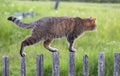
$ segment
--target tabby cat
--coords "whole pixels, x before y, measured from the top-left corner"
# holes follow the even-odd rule
[[[54,52],[58,50],[53,48],[52,48],[49,46],[52,40],[56,38],[66,37],[67,40],[69,44],[69,50],[70,52],[74,52],[73,46],[72,48],[75,39],[84,32],[86,31],[93,30],[95,29],[96,25],[95,23],[96,19],[97,18],[87,18],[71,17],[48,17],[42,18],[34,22],[30,23],[24,23],[19,20],[16,18],[11,16],[11,17],[8,18],[8,20],[13,22],[20,27],[25,28],[27,29],[32,28],[32,34],[23,41],[22,41],[21,45],[20,54],[23,58],[25,56],[24,49],[25,47],[36,43],[42,40],[45,42],[43,44],[45,48],[52,52]]]

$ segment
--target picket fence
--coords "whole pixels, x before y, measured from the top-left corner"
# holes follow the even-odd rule
[[[59,52],[56,52],[52,53],[52,75],[50,76],[60,76],[60,67],[59,56]],[[44,57],[42,53],[41,55],[37,55],[36,60],[36,76],[44,76],[44,66],[43,68],[44,64]],[[105,62],[105,57],[104,52],[100,52],[98,55],[98,76],[104,76]],[[75,54],[74,52],[70,52],[69,55],[68,72],[68,76],[75,76]],[[116,53],[114,53],[114,71],[113,76],[120,76],[120,53],[118,52]],[[3,56],[2,59],[2,76],[9,76],[9,57],[5,56]],[[89,69],[88,60],[88,56],[85,54],[83,57],[83,76],[89,76]],[[26,62],[25,57],[21,57],[20,62],[20,76],[26,76]]]

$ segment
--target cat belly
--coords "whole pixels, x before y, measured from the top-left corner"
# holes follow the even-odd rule
[[[54,38],[61,38],[67,36],[64,34],[56,34],[55,33]]]

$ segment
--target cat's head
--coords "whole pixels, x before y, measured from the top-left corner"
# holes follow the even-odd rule
[[[91,30],[95,30],[96,26],[96,18],[93,18],[92,17],[84,19],[84,23],[83,21],[84,26],[84,30],[87,31]]]

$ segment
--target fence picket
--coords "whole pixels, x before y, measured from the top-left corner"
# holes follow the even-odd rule
[[[26,61],[25,57],[21,57],[20,62],[20,76],[26,76]]]
[[[103,64],[105,64],[104,60],[105,62],[105,57],[103,52],[102,52],[98,54],[98,76],[104,76],[104,69],[105,65]]]
[[[68,72],[68,76],[75,76],[75,52],[69,52],[69,61]]]
[[[114,53],[114,76],[120,76],[120,52],[118,53]]]
[[[43,70],[44,62],[43,54],[39,55],[37,55],[36,60],[36,76],[45,76],[43,75],[44,73],[44,68]]]
[[[85,55],[83,57],[83,76],[89,76],[89,72],[88,63],[88,57],[89,56]]]
[[[52,55],[52,76],[60,76],[60,65],[59,56],[59,52],[53,52]],[[43,76],[44,70],[44,57],[42,53],[41,55],[37,55],[36,60],[36,76]],[[75,76],[75,52],[69,52],[69,56],[68,69],[68,76]],[[105,62],[105,57],[104,52],[100,52],[98,55],[98,76],[104,76]],[[117,53],[114,53],[114,76],[120,76],[120,52],[115,52]],[[7,56],[3,56],[2,59],[2,76],[9,76],[9,58]],[[88,56],[85,54],[83,57],[83,76],[89,76],[89,71],[88,60]],[[21,57],[20,60],[20,76],[26,76],[26,59],[25,57]]]
[[[3,56],[2,61],[2,76],[9,76],[9,58],[7,56]]]
[[[60,69],[59,60],[59,52],[53,52],[52,55],[52,62],[53,60],[52,67],[52,76],[60,76],[60,72],[59,67]]]

